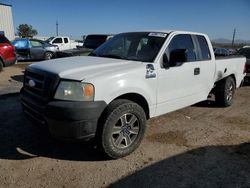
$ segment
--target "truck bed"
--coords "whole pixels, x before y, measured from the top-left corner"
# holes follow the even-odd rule
[[[214,77],[215,82],[217,82],[226,77],[233,74],[235,75],[236,87],[238,88],[241,84],[242,81],[244,77],[242,66],[243,68],[246,62],[246,58],[242,56],[230,56],[228,57],[222,57],[216,58],[216,64],[215,79]]]

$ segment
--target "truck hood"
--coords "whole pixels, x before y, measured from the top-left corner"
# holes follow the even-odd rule
[[[40,62],[29,65],[30,68],[58,75],[60,78],[80,81],[92,77],[96,77],[101,75],[110,74],[123,70],[133,69],[133,70],[141,66],[142,66],[142,62],[117,59],[109,58],[98,57],[84,56],[75,56],[77,57],[73,57],[57,59],[45,61]]]

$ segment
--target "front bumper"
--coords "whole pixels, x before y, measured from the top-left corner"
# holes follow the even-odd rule
[[[98,120],[107,105],[104,101],[87,102],[63,101],[53,101],[42,105],[33,100],[25,95],[25,92],[21,91],[21,97],[23,109],[28,118],[37,123],[47,125],[52,136],[61,139],[74,139],[87,140],[94,137],[96,132]]]

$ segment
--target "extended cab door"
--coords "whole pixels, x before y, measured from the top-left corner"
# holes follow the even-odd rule
[[[204,79],[207,76],[200,76],[205,73],[206,75],[209,74],[213,77],[213,73],[211,73],[211,67],[207,66],[203,67],[204,62],[198,61],[197,52],[197,45],[192,35],[188,34],[176,34],[170,41],[165,51],[164,57],[166,57],[161,60],[167,61],[168,67],[164,68],[162,62],[158,70],[158,83],[157,102],[157,106],[156,115],[159,115],[182,108],[191,105],[200,101],[205,100],[208,94],[206,85],[209,81],[205,82]],[[186,56],[184,57],[180,57],[180,53]],[[208,70],[203,70],[204,68],[208,68]],[[209,72],[207,74],[205,72],[205,71]]]
[[[66,50],[71,49],[71,44],[69,40],[69,38],[65,37],[63,38],[64,42],[63,50]]]

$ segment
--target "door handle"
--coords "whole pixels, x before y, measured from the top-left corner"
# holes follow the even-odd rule
[[[200,73],[200,68],[195,68],[194,71],[194,75],[199,75]]]

